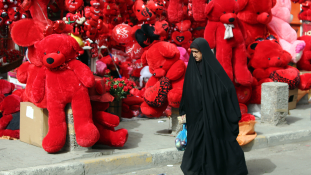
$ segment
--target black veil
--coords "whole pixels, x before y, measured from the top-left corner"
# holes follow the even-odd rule
[[[239,127],[238,123],[241,118],[240,108],[235,89],[233,84],[221,65],[215,57],[210,48],[206,40],[202,38],[197,38],[194,42],[198,45],[203,57],[201,64],[202,68],[202,77],[195,60],[191,53],[186,73],[183,88],[183,92],[179,110],[181,115],[186,114],[188,134],[187,133],[188,143],[181,167],[184,173],[193,175],[198,174],[210,174],[221,175],[247,174],[247,169],[245,163],[244,153],[236,140],[239,132]]]

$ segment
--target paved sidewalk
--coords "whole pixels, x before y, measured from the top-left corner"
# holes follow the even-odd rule
[[[41,148],[24,143],[18,140],[0,140],[0,175],[17,174],[62,174],[73,174],[77,175],[82,174],[113,174],[129,172],[158,165],[176,164],[180,162],[182,157],[183,152],[177,151],[174,145],[174,141],[175,137],[159,135],[157,133],[166,131],[170,125],[169,119],[165,118],[157,119],[150,119],[134,118],[134,119],[122,121],[118,127],[128,129],[129,133],[128,141],[123,148],[113,148],[106,146],[95,145],[92,150],[88,151],[62,152],[55,154],[48,154]],[[310,105],[298,105],[296,110],[291,110],[290,114],[287,118],[288,125],[274,127],[258,122],[254,128],[258,135],[255,140],[249,144],[242,147],[245,152],[250,152],[254,149],[263,148],[271,146],[303,141],[311,139]]]

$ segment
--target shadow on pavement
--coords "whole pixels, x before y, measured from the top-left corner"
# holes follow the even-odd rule
[[[268,159],[252,159],[254,160],[250,160],[246,161],[247,166],[249,174],[250,175],[260,175],[273,172],[276,168],[276,165]]]

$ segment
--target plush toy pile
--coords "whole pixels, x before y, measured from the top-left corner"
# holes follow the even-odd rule
[[[43,141],[43,148],[48,152],[58,152],[65,143],[66,126],[64,112],[65,105],[71,102],[74,117],[78,145],[89,147],[97,143],[113,146],[124,146],[128,136],[126,129],[114,130],[121,120],[115,115],[105,112],[113,99],[122,101],[122,118],[129,118],[142,115],[152,118],[172,115],[171,109],[179,107],[183,87],[183,83],[190,52],[190,44],[195,38],[204,37],[215,52],[216,57],[236,87],[242,116],[240,123],[240,134],[238,140],[241,145],[247,144],[257,136],[254,131],[255,117],[248,113],[247,105],[252,103],[261,104],[261,83],[275,81],[288,83],[290,89],[307,90],[311,88],[311,74],[300,75],[300,70],[311,70],[309,50],[311,40],[309,36],[298,37],[290,25],[291,0],[212,0],[152,0],[148,1],[134,0],[67,0],[63,1],[37,0],[25,0],[23,1],[0,1],[0,27],[4,27],[6,32],[11,34],[13,41],[20,46],[28,47],[27,56],[28,60],[18,68],[17,77],[20,82],[27,84],[25,90],[19,92],[21,101],[33,102],[36,106],[49,109],[49,133]],[[75,58],[83,55],[82,47],[90,49],[90,59],[96,60],[96,74],[102,76],[95,79],[88,66]],[[309,20],[310,1],[292,0],[301,3],[303,9],[299,16],[303,20]],[[288,65],[297,63],[297,68]],[[2,125],[2,129],[6,129],[7,125]]]

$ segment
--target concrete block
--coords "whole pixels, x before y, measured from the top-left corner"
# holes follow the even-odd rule
[[[86,151],[91,149],[91,147],[81,147],[81,146],[77,144],[75,132],[74,127],[74,120],[72,111],[71,104],[67,104],[65,110],[66,115],[67,129],[67,133],[65,146],[62,149],[62,150],[67,151]]]
[[[263,123],[267,123],[275,126],[279,125],[286,124],[286,117],[288,114],[288,96],[289,92],[287,83],[271,82],[267,83],[263,83],[262,85],[261,96],[261,122]]]
[[[175,148],[166,148],[168,149],[164,149],[153,151],[151,153],[153,160],[154,165],[156,166],[171,165],[177,164],[181,163],[184,151],[179,151]]]

